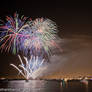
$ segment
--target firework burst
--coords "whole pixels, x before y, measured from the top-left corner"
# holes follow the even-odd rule
[[[11,51],[15,54],[20,52],[18,51],[22,51],[24,54],[25,55],[29,55],[27,54],[33,55],[45,53],[46,54],[50,54],[50,49],[53,47],[57,47],[56,41],[58,37],[57,36],[57,28],[56,24],[52,21],[48,19],[40,18],[35,19],[37,20],[31,20],[31,18],[23,17],[19,18],[19,15],[15,13],[14,16],[14,18],[7,16],[6,18],[7,22],[4,24],[6,25],[0,26],[1,31],[0,29],[0,40],[1,46],[0,48],[3,50],[7,51]]]
[[[40,59],[37,55],[36,57],[32,56],[31,55],[31,59],[28,61],[26,57],[22,57],[25,59],[25,64],[23,61],[20,56],[19,54],[18,57],[20,61],[21,64],[20,64],[17,66],[13,64],[9,64],[12,66],[17,70],[18,70],[19,74],[21,74],[24,78],[28,80],[29,78],[33,78],[34,75],[33,75],[35,71],[39,69],[39,68],[43,66],[44,59]]]
[[[57,28],[56,23],[50,20],[51,19],[38,18],[34,20],[31,20],[33,19],[22,16],[21,19],[17,13],[16,14],[15,12],[14,17],[8,16],[6,16],[6,23],[1,24],[0,29],[0,48],[3,52],[3,50],[10,52],[12,52],[14,54],[18,54],[22,53],[23,56],[26,62],[24,65],[21,59],[19,55],[19,57],[21,64],[17,67],[16,65],[12,64],[11,65],[15,68],[27,79],[31,78],[33,73],[34,72],[41,67],[42,67],[44,61],[48,61],[49,57],[51,54],[52,48],[56,47],[59,48],[60,48],[57,43],[56,43],[59,38],[57,35]],[[18,68],[21,67],[22,69]]]

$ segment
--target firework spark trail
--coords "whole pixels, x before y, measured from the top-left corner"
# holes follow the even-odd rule
[[[16,65],[12,64],[9,64],[19,71],[19,73],[21,73],[25,79],[27,78],[23,73]]]
[[[24,64],[19,54],[18,57],[20,61],[21,64],[20,64],[17,66],[13,64],[9,64],[12,66],[16,69],[17,69],[20,74],[22,74],[25,79],[33,78],[33,73],[38,69],[44,65],[42,65],[44,61],[44,59],[40,60],[38,58],[40,57],[36,56],[38,57],[32,56],[30,61],[28,61],[26,57],[22,57],[25,59],[26,64]],[[20,68],[19,69],[19,67],[20,67]]]

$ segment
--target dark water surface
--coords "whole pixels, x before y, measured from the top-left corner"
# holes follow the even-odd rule
[[[79,81],[69,81],[65,83],[63,83],[63,86],[61,82],[62,81],[50,80],[30,80],[27,82],[24,80],[6,80],[6,81],[4,80],[2,81],[0,81],[0,92],[92,92],[92,81],[88,81],[88,84],[83,83]]]

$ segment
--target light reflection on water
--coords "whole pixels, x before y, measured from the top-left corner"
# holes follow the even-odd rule
[[[79,81],[70,81],[63,85],[61,85],[61,81],[51,80],[48,81],[44,80],[30,80],[27,82],[24,80],[10,80],[8,81],[0,81],[0,92],[92,92],[92,81],[89,81],[89,84],[87,85],[83,83],[82,83]]]

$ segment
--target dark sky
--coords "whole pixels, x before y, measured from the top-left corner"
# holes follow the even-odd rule
[[[18,13],[22,15],[23,13],[25,16],[29,16],[33,18],[33,19],[39,17],[46,17],[51,19],[56,22],[59,28],[59,30],[65,32],[63,33],[68,33],[72,32],[74,33],[78,32],[77,33],[81,32],[86,33],[84,32],[88,33],[91,32],[92,26],[91,28],[92,24],[92,7],[91,2],[87,1],[74,1],[68,0],[70,1],[60,0],[61,2],[57,1],[59,2],[53,0],[53,2],[43,1],[43,2],[38,0],[37,2],[37,0],[33,2],[32,0],[15,0],[11,2],[8,0],[4,2],[1,2],[0,5],[0,16],[3,17],[7,15],[13,15],[13,13],[17,11]]]
[[[38,17],[44,17],[49,18],[57,23],[58,27],[60,31],[60,36],[62,36],[77,34],[84,35],[82,34],[92,35],[92,5],[91,5],[92,3],[87,1],[88,0],[84,1],[77,1],[73,0],[75,1],[65,0],[67,1],[61,0],[61,2],[56,2],[53,0],[53,2],[48,1],[44,0],[43,1],[43,2],[38,1],[40,0],[34,0],[34,2],[30,0],[29,1],[27,0],[12,0],[12,2],[9,1],[11,0],[4,0],[4,2],[1,2],[0,0],[0,18],[4,19],[6,15],[13,15],[13,13],[17,11],[20,15],[23,15],[32,17],[34,19]],[[0,73],[1,77],[3,74],[5,75],[9,74],[7,73],[12,71],[9,69],[13,69],[9,67],[8,67],[10,62],[13,60],[14,60],[13,62],[16,60],[14,59],[19,60],[15,57],[17,56],[12,56],[9,54],[3,53],[5,54],[0,54]]]

